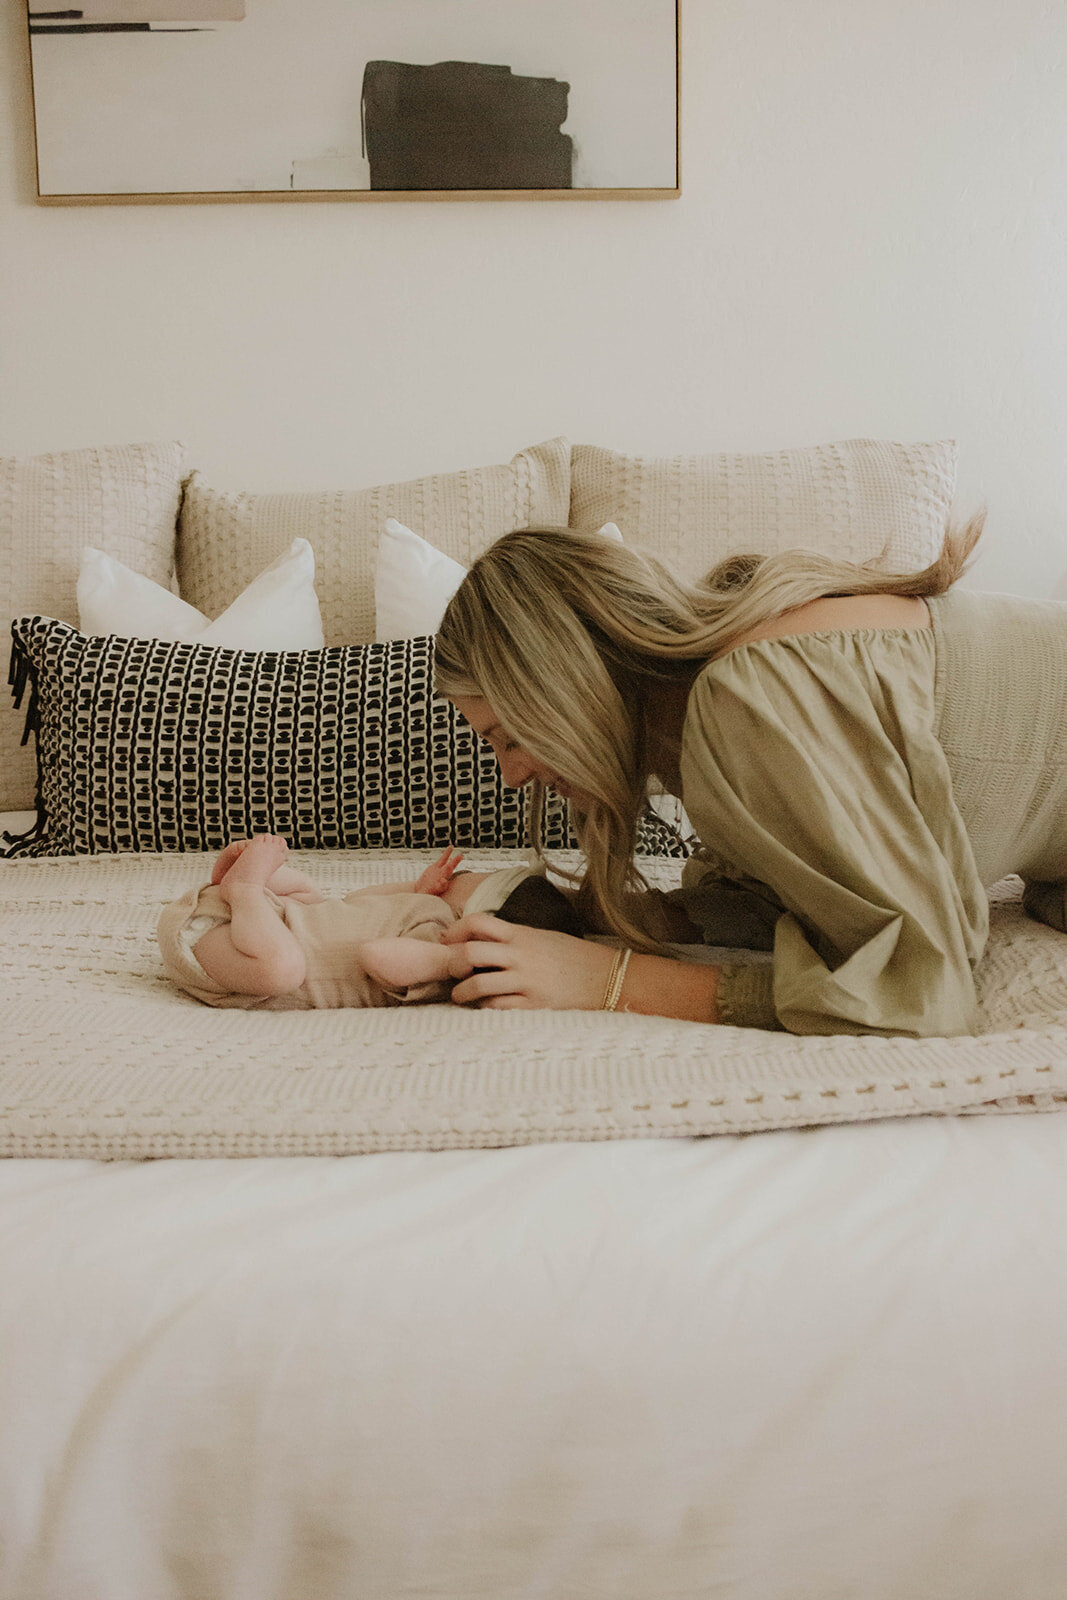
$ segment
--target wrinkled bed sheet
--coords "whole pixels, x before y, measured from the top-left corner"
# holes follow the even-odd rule
[[[1062,1600],[1067,1562],[1067,1120],[1060,1117],[914,1119],[746,1136],[311,1159],[164,1162],[10,1161],[0,1165],[0,1592],[9,1600],[708,1600]]]

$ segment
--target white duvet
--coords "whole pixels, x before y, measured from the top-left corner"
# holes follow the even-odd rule
[[[0,1162],[0,1594],[4,1600],[783,1600],[1063,1600],[1067,1576],[1067,1118],[916,1119],[732,1137],[309,1159],[96,1164],[76,1160]]]

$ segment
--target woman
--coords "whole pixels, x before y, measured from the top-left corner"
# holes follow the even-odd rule
[[[655,560],[598,536],[534,529],[501,538],[476,562],[450,604],[436,642],[438,687],[492,746],[508,785],[550,786],[572,801],[587,868],[579,900],[600,928],[618,934],[629,957],[593,943],[471,916],[445,932],[447,941],[464,945],[471,971],[452,998],[497,1007],[607,1008],[808,1033],[961,1034],[975,1029],[974,970],[989,931],[986,886],[1013,870],[1027,879],[1026,908],[1063,930],[1067,848],[1067,610],[1057,605],[953,589],[982,531],[980,518],[948,536],[936,563],[902,577],[801,552],[731,560],[694,586],[679,581]],[[675,895],[644,894],[633,861],[635,827],[651,777],[682,799],[701,844]],[[730,934],[740,915],[747,928],[766,926],[774,965],[689,965],[657,953],[667,941],[753,942]]]

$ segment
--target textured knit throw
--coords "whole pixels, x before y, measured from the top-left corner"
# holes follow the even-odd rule
[[[993,933],[979,972],[981,1036],[954,1039],[810,1038],[615,1013],[470,1011],[446,1004],[402,1010],[218,1013],[179,994],[164,978],[153,934],[160,906],[205,876],[210,857],[159,855],[28,860],[0,866],[0,1151],[2,1155],[111,1158],[311,1155],[725,1133],[932,1113],[1055,1109],[1067,1099],[1067,938],[1025,918],[1009,883],[993,908]],[[414,877],[426,854],[325,852],[295,857],[323,888],[339,892],[376,881]],[[677,862],[649,868],[663,886],[676,880]],[[503,865],[514,858],[498,854],[472,859],[473,866]]]

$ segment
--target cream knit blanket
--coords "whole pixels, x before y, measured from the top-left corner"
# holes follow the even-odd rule
[[[568,1012],[476,1012],[443,1005],[403,1010],[266,1013],[210,1010],[177,993],[163,976],[153,934],[160,906],[206,875],[208,856],[116,856],[0,863],[0,1155],[118,1158],[342,1154],[385,1150],[504,1146],[549,1141],[704,1135],[931,1113],[1055,1109],[1067,1100],[1067,939],[1024,917],[1009,882],[995,899],[992,938],[979,972],[982,1035],[955,1039],[808,1038],[634,1016]],[[323,886],[342,891],[374,881],[414,877],[428,858],[417,853],[332,852],[295,858]],[[667,887],[678,864],[663,863],[652,876]],[[470,865],[497,866],[515,858],[484,855]]]

